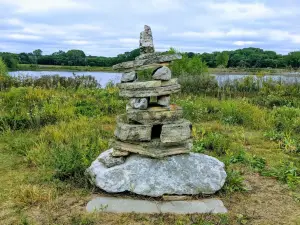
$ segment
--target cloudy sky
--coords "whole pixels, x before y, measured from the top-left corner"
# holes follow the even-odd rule
[[[285,54],[290,51],[300,50],[300,25],[299,21],[300,7],[300,0],[232,0],[140,0],[0,0],[0,51],[19,52],[30,52],[38,48],[42,49],[45,55],[59,50],[82,49],[89,55],[113,56],[138,47],[139,34],[145,24],[149,24],[152,28],[156,50],[161,51],[174,47],[181,51],[209,52],[247,47],[258,47],[279,52]]]

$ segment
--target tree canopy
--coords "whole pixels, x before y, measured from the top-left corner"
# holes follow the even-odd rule
[[[232,51],[228,51],[207,53],[200,53],[188,52],[184,53],[188,58],[199,57],[205,62],[208,67],[214,68],[219,66],[226,67],[264,68],[285,68],[287,67],[300,68],[300,51],[291,52],[287,55],[282,55],[272,51],[265,51],[259,48],[244,48]],[[30,64],[53,65],[87,66],[111,67],[115,64],[132,60],[140,54],[139,48],[131,51],[120,54],[115,57],[110,57],[86,55],[83,50],[73,49],[66,52],[61,50],[48,55],[44,54],[41,49],[37,49],[32,52],[28,53],[23,52],[18,54],[5,52],[0,52],[0,56],[9,69],[15,69],[18,64]],[[177,52],[174,48],[173,51]]]

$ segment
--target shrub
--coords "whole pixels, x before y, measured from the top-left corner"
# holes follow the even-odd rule
[[[246,190],[244,186],[244,178],[239,171],[231,170],[227,170],[227,176],[226,181],[222,189],[224,192],[229,194],[232,193],[241,191],[245,191]]]
[[[265,118],[266,120],[266,111],[261,109],[256,106],[250,104],[243,100],[241,101],[235,101],[229,100],[227,101],[223,101],[221,104],[221,120],[225,123],[236,125],[242,125],[255,129],[264,128],[267,124]]]
[[[280,131],[291,132],[295,129],[298,130],[300,121],[299,123],[300,109],[298,108],[290,107],[282,106],[284,107],[276,108],[273,110],[272,111],[270,117],[271,122],[274,127],[276,131]]]
[[[212,132],[205,134],[202,138],[195,143],[195,151],[199,152],[203,152],[204,149],[210,151],[212,151],[218,155],[222,155],[225,154],[230,145],[230,139],[225,135],[221,133],[217,132]]]
[[[84,175],[85,170],[100,153],[108,148],[108,140],[112,133],[110,126],[104,125],[112,121],[105,121],[105,118],[101,118],[89,119],[83,117],[70,123],[62,122],[56,125],[51,125],[44,127],[41,131],[39,138],[35,147],[28,151],[27,155],[27,159],[29,163],[46,168],[52,172],[53,176],[62,180],[76,179],[77,184],[84,184],[85,180]]]
[[[259,157],[255,155],[251,155],[246,153],[244,149],[241,149],[238,153],[237,155],[232,155],[229,159],[229,163],[233,163],[233,164],[237,163],[241,163],[250,167],[256,171],[262,171],[266,166],[266,160],[263,158]]]

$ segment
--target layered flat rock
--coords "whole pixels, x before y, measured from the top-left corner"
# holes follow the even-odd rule
[[[133,61],[130,61],[117,64],[112,67],[115,70],[138,70],[139,67],[142,67],[142,69],[156,67],[154,66],[158,66],[162,67],[164,65],[160,65],[158,64],[166,63],[179,59],[180,59],[183,57],[179,54],[161,54],[154,53],[156,54],[143,55],[143,59],[137,59]],[[148,59],[147,57],[148,55]]]
[[[113,150],[111,154],[111,155],[115,157],[120,157],[127,156],[131,153],[126,151],[121,151],[113,149],[111,150]]]
[[[178,85],[178,79],[176,78],[165,81],[159,80],[145,81],[141,82],[123,83],[119,83],[118,82],[117,87],[121,89],[132,90],[143,90],[146,88],[164,87]]]
[[[190,122],[187,120],[180,120],[182,121],[177,121],[171,124],[166,124],[162,126],[162,130],[161,132],[160,139],[162,143],[179,143],[182,141],[184,141],[191,138],[191,130],[192,126]]]
[[[151,88],[159,87],[163,84],[162,83],[161,81],[143,81],[145,82],[140,82],[124,83],[119,83],[118,82],[117,87],[121,89],[132,90],[136,90],[140,89]]]
[[[131,107],[127,105],[127,117],[129,120],[137,122],[143,124],[149,124],[153,125],[160,124],[167,124],[172,123],[182,118],[183,116],[183,112],[182,108],[176,105],[171,105],[168,107],[155,106],[151,106],[146,110],[140,110],[134,109]]]
[[[125,163],[114,167],[108,168],[96,159],[87,170],[88,173],[91,177],[92,182],[98,187],[110,193],[118,193],[127,191],[141,195],[147,196],[158,197],[166,194],[173,195],[185,195],[208,194],[212,194],[220,190],[224,183],[227,175],[224,169],[224,164],[215,158],[203,154],[192,153],[188,154],[184,154],[167,157],[163,159],[154,159],[134,154],[127,157]]]
[[[161,81],[161,86],[166,86],[177,85],[178,83],[178,78],[174,78],[172,79],[171,79],[167,81]]]
[[[104,197],[98,197],[89,201],[86,208],[87,212],[93,213],[99,211],[99,212],[120,213],[138,213],[157,214],[166,213],[179,214],[210,213],[208,214],[215,213],[219,214],[222,213],[227,213],[227,210],[223,203],[220,199],[207,199],[193,200],[185,201],[187,200],[175,201],[159,201],[141,200],[124,198]]]
[[[152,125],[132,124],[125,123],[123,119],[121,118],[125,116],[120,116],[117,121],[118,121],[116,126],[115,133],[114,133],[116,138],[122,141],[150,141],[151,139],[151,137]]]
[[[116,140],[112,143],[112,148],[115,150],[129,152],[135,153],[155,158],[160,158],[173,155],[188,153],[190,152],[193,146],[192,144],[192,140],[186,140],[179,143],[176,143],[176,145],[170,145],[162,143],[159,139],[153,139],[149,142],[123,142]]]
[[[176,93],[180,91],[180,84],[176,84],[174,85],[164,86],[154,87],[142,88],[136,89],[120,88],[120,90],[119,95],[123,97],[135,98],[150,97],[154,97],[159,96],[168,95]],[[134,84],[132,83],[125,83],[128,84]],[[140,82],[143,83],[147,83],[145,82]]]

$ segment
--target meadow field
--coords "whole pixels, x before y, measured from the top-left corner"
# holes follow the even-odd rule
[[[172,96],[171,101],[184,107],[184,117],[193,122],[194,152],[203,153],[214,156],[225,163],[228,176],[226,183],[220,192],[212,196],[193,196],[194,199],[212,197],[221,198],[230,213],[223,215],[176,215],[116,214],[104,213],[86,214],[85,209],[87,202],[97,195],[119,196],[106,193],[91,186],[85,175],[85,170],[98,155],[109,148],[109,139],[113,137],[116,115],[125,112],[126,99],[120,98],[116,87],[112,83],[103,88],[98,88],[97,81],[89,77],[74,78],[44,77],[24,81],[10,77],[2,70],[0,85],[0,216],[1,224],[71,224],[79,225],[98,224],[181,224],[221,225],[244,224],[300,224],[300,84],[285,84],[279,81],[270,81],[248,78],[219,87],[213,77],[205,75],[206,67],[190,62],[172,65],[173,74],[178,77],[182,86],[182,93]],[[125,192],[124,197],[135,198],[138,197]],[[145,79],[149,74],[141,72],[140,77]]]

